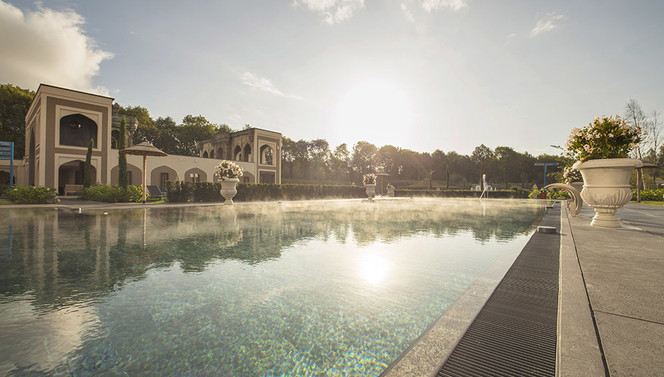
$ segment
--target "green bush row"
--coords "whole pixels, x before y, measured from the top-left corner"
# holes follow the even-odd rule
[[[58,202],[56,189],[42,186],[15,186],[10,190],[8,189],[5,193],[12,202],[20,204],[33,204],[54,203]]]
[[[282,200],[300,200],[330,198],[359,198],[366,197],[365,188],[361,186],[317,185],[295,184],[264,184],[238,183],[237,188],[237,193],[233,201],[259,201]],[[221,183],[201,182],[186,182],[167,182],[167,197],[170,202],[219,202],[224,200],[220,193]]]
[[[395,189],[395,196],[400,197],[433,197],[456,198],[480,197],[482,191],[460,190],[424,190],[402,189]],[[514,186],[509,190],[504,190],[488,191],[488,198],[527,198],[530,192],[531,191]]]
[[[130,185],[125,188],[119,186],[103,185],[97,185],[86,188],[84,188],[77,193],[80,199],[104,202],[142,202],[142,188],[137,186]]]
[[[640,193],[640,198],[641,200],[652,201],[663,201],[664,199],[664,189],[658,189],[656,190],[642,190]],[[637,194],[636,189],[632,189],[632,200],[636,200],[637,198]]]

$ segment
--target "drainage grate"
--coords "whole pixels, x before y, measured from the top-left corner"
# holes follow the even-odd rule
[[[503,279],[436,375],[440,376],[554,376],[556,357],[558,287],[560,235],[536,231]],[[557,204],[544,218],[541,225],[559,228],[560,220],[560,204]]]

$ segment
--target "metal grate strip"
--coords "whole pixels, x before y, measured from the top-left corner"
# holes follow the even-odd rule
[[[437,373],[437,377],[452,376],[554,376],[556,354],[559,257],[560,241],[559,231],[560,217],[559,203],[543,219],[541,225],[557,227],[557,232],[553,234],[536,232],[532,237],[485,305]]]

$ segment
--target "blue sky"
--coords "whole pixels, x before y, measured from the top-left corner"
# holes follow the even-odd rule
[[[176,1],[0,1],[0,81],[35,90],[40,82],[109,95],[123,106],[145,106],[154,118],[168,115],[179,121],[187,114],[204,115],[209,121],[239,129],[246,124],[280,132],[293,139],[326,138],[332,146],[366,140],[380,146],[389,144],[422,152],[440,150],[470,154],[476,145],[509,146],[535,154],[556,152],[549,144],[564,144],[570,129],[588,124],[595,116],[622,113],[629,98],[635,98],[646,112],[664,111],[664,49],[660,48],[664,37],[664,2],[615,0],[598,1],[361,0]]]

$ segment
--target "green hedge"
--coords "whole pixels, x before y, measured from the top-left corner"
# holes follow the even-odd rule
[[[479,198],[482,192],[481,191],[461,190],[423,190],[401,189],[395,189],[395,196],[400,197],[433,197],[456,198],[470,198],[475,197]],[[488,191],[488,198],[527,198],[530,191],[519,188],[514,188],[511,190],[506,190]]]
[[[663,201],[664,199],[664,189],[658,189],[656,190],[642,190],[640,193],[640,198],[641,200],[650,201]],[[637,198],[637,194],[636,189],[632,189],[632,200],[636,200]]]
[[[237,193],[233,201],[265,201],[288,200],[300,200],[330,198],[361,198],[366,197],[365,188],[361,186],[342,186],[336,185],[264,184],[241,183],[237,184]],[[167,197],[170,202],[220,202],[224,200],[220,193],[221,183],[202,182],[198,183],[177,181],[167,183]]]
[[[142,202],[142,188],[137,186],[130,185],[125,188],[119,186],[101,185],[97,185],[86,188],[84,188],[77,193],[80,199],[104,202]],[[145,196],[149,198],[149,194]]]
[[[56,189],[42,186],[14,186],[14,188],[6,191],[6,195],[12,202],[20,204],[33,204],[56,203],[58,202]]]

